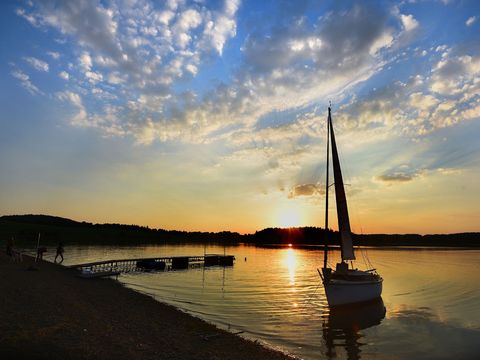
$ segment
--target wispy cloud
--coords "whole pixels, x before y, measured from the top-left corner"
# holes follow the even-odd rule
[[[39,71],[48,72],[49,70],[49,66],[47,62],[41,60],[34,57],[26,57],[23,59],[27,62],[37,70]]]
[[[392,173],[386,173],[378,176],[377,179],[384,182],[407,182],[413,180],[416,174],[412,174],[400,172],[394,172]]]
[[[32,14],[28,14],[25,9],[21,8],[17,8],[15,11],[16,15],[17,15],[23,18],[28,21],[31,25],[35,26],[35,27],[39,25],[36,16]]]
[[[472,16],[468,18],[465,23],[467,27],[468,26],[471,26],[476,22],[477,18],[476,16]]]
[[[60,53],[52,51],[48,51],[47,54],[54,59],[57,60],[60,58]]]
[[[33,95],[39,94],[43,94],[42,93],[31,81],[29,76],[20,70],[16,69],[11,72],[12,76],[19,80],[21,85],[28,91]]]

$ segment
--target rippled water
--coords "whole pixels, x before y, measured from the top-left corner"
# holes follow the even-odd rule
[[[138,273],[122,275],[118,279],[131,288],[151,295],[160,301],[168,303],[234,332],[243,331],[242,336],[253,338],[305,359],[332,358],[364,359],[375,358],[403,359],[410,358],[480,358],[480,250],[370,249],[357,252],[357,258],[363,259],[363,253],[368,252],[368,256],[384,279],[383,301],[338,312],[329,311],[316,268],[321,266],[323,254],[321,250],[277,249],[239,246],[226,249],[226,253],[236,255],[235,266],[225,268],[204,268],[156,273]],[[205,250],[202,244],[181,246],[111,247],[66,247],[66,264],[108,259],[182,255],[203,255]],[[208,246],[207,253],[223,253],[223,247]],[[337,257],[339,253],[333,252],[332,257]]]

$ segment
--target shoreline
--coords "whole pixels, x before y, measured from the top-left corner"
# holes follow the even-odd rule
[[[14,236],[17,244],[37,244],[38,234],[42,233],[42,244],[50,244],[55,245],[67,239],[69,243],[77,243],[87,245],[122,245],[141,244],[188,243],[195,244],[214,243],[235,245],[242,243],[261,246],[273,243],[278,244],[289,244],[322,246],[328,233],[329,245],[340,245],[339,232],[331,229],[326,231],[320,227],[309,226],[286,228],[267,228],[250,233],[241,234],[237,232],[228,231],[212,232],[203,231],[169,230],[158,228],[150,228],[146,226],[108,223],[102,224],[96,224],[83,221],[78,221],[56,216],[36,214],[28,215],[6,215],[0,216],[0,241],[7,241]],[[424,247],[454,247],[463,248],[480,247],[480,232],[468,231],[441,234],[435,233],[416,234],[412,233],[388,234],[383,233],[371,234],[352,234],[355,245],[378,247],[391,246]]]
[[[256,358],[267,359],[289,359],[288,355],[218,328],[214,325],[174,307],[156,300],[151,296],[137,292],[112,279],[85,279],[77,277],[75,270],[45,261],[35,263],[32,257],[24,255],[22,262],[15,262],[2,251],[0,257],[0,288],[2,292],[0,299],[0,358],[73,359],[93,358],[98,359],[120,358],[137,359],[248,359]]]

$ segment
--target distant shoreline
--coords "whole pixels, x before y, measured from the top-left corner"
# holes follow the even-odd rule
[[[329,246],[338,246],[340,241],[338,232],[315,227],[287,228],[269,228],[258,231],[253,234],[241,234],[229,231],[217,232],[191,232],[174,230],[152,229],[142,226],[118,224],[95,224],[46,215],[8,215],[0,217],[0,242],[5,242],[13,237],[17,244],[36,244],[40,232],[42,244],[54,244],[60,242],[71,244],[111,244],[120,245],[151,244],[204,243],[238,244],[242,243],[259,246],[284,245],[292,244],[296,246],[323,246],[326,237]],[[353,234],[353,241],[356,246],[373,247],[415,247],[476,248],[480,247],[480,233],[476,232],[469,233],[420,235],[416,234]]]
[[[354,248],[361,249],[390,250],[439,250],[437,251],[446,250],[479,250],[480,246],[433,246],[413,246],[391,245],[379,246],[359,245]],[[324,250],[324,245],[318,245],[294,244],[293,243],[291,247],[290,244],[260,244],[258,245],[252,244],[258,247],[269,248],[287,249],[292,248],[292,249],[311,250]],[[341,251],[340,245],[334,245],[332,246],[328,246],[329,250]],[[248,245],[253,245],[251,244],[245,244]]]

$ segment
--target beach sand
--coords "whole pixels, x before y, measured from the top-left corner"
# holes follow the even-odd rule
[[[34,359],[233,359],[286,359],[287,355],[263,347],[257,343],[243,339],[187,314],[173,307],[156,301],[151,297],[133,291],[110,279],[84,279],[77,277],[74,270],[44,261],[35,263],[31,257],[24,256],[22,262],[14,262],[4,253],[0,253],[0,359]]]

